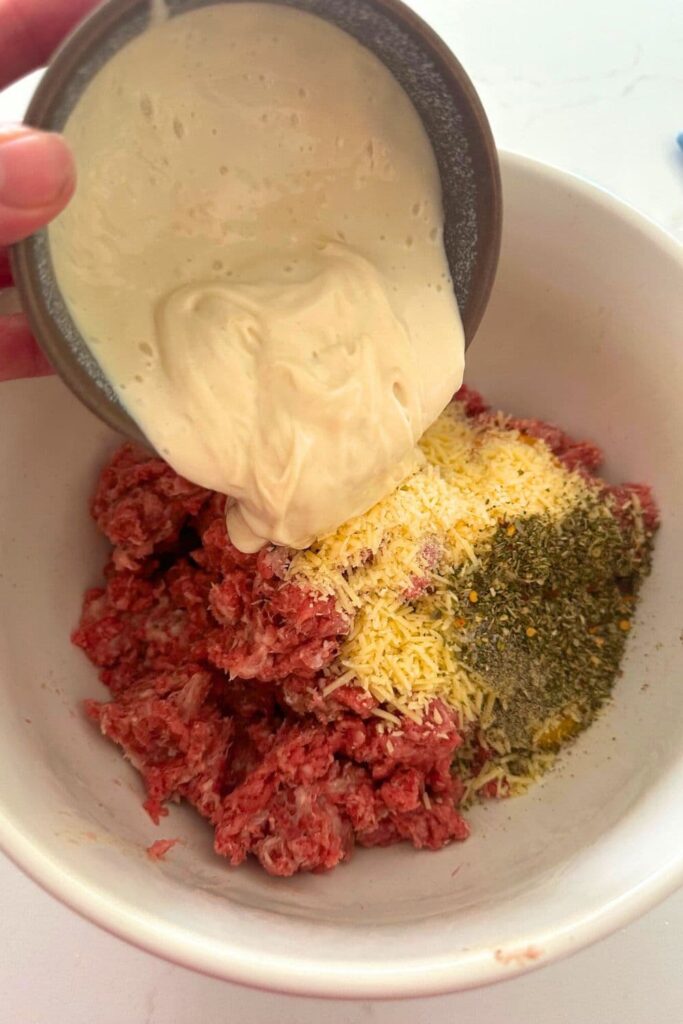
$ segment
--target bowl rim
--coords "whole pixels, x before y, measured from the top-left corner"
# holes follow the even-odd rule
[[[0,847],[20,869],[53,896],[86,919],[143,950],[200,973],[259,989],[295,995],[348,999],[423,997],[465,990],[515,977],[589,946],[631,922],[674,892],[683,882],[683,852],[609,902],[580,916],[569,914],[554,927],[520,936],[509,956],[489,946],[437,957],[416,957],[410,960],[370,961],[360,969],[357,963],[338,961],[334,965],[312,958],[304,961],[289,956],[285,948],[280,954],[262,954],[257,959],[236,942],[202,939],[149,914],[139,913],[96,885],[83,882],[77,871],[20,831],[0,805]],[[500,151],[503,178],[519,170],[530,179],[545,179],[600,206],[637,230],[648,244],[657,248],[683,272],[683,246],[663,228],[606,189],[572,173],[510,151]],[[542,957],[534,952],[543,949]]]

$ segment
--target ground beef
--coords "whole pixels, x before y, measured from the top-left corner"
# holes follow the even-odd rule
[[[173,550],[178,541],[181,529],[191,516],[196,516],[211,497],[211,493],[190,483],[179,476],[164,462],[132,444],[126,444],[116,453],[101,475],[91,508],[92,514],[97,524],[113,545],[112,563],[115,568],[135,570],[142,561],[155,553],[160,555],[166,548]]]
[[[349,683],[325,695],[331,665],[352,625],[333,600],[288,580],[289,552],[269,546],[252,556],[235,550],[226,534],[224,498],[186,482],[160,460],[129,444],[119,449],[103,472],[91,508],[96,524],[113,545],[103,585],[86,592],[80,624],[72,637],[98,668],[111,700],[86,702],[86,712],[106,737],[119,744],[144,781],[147,813],[158,824],[170,800],[185,799],[214,827],[216,852],[236,866],[252,855],[270,874],[287,876],[301,870],[324,871],[349,858],[355,845],[381,846],[403,841],[432,850],[468,836],[468,828],[459,811],[464,786],[452,769],[454,753],[472,746],[472,736],[462,737],[456,713],[442,701],[432,701],[419,723],[403,717],[398,728],[388,729],[371,695]],[[593,476],[601,461],[600,450],[540,421],[494,416],[478,393],[464,387],[457,396],[468,416],[488,426],[492,421],[546,444],[568,469],[582,473],[597,486],[624,522],[641,512],[646,530],[657,527],[657,511],[649,489],[640,485],[608,486]],[[418,599],[430,582],[429,571],[438,561],[442,550],[436,538],[425,542],[416,574],[404,594],[406,601]],[[483,795],[495,798],[508,795],[504,778],[487,783]],[[160,840],[149,848],[150,857],[161,858],[175,841]],[[483,747],[470,758],[475,775],[487,760]]]
[[[178,839],[160,839],[153,842],[146,850],[149,859],[153,861],[159,861],[164,860],[169,851],[181,841]]]
[[[454,839],[465,839],[469,829],[457,809],[463,789],[449,768],[460,739],[454,711],[435,700],[420,724],[407,720],[393,733],[374,713],[375,701],[356,686],[345,685],[325,699],[326,670],[351,626],[332,601],[285,580],[289,554],[269,547],[256,555],[243,555],[230,544],[225,527],[225,500],[183,480],[161,461],[127,444],[115,455],[102,474],[92,505],[95,521],[114,546],[102,586],[85,595],[81,622],[72,637],[98,668],[112,700],[86,702],[86,711],[107,737],[119,744],[141,775],[148,793],[144,805],[155,823],[160,821],[170,800],[185,798],[214,826],[216,851],[237,866],[252,854],[271,875],[327,870],[349,857],[355,844],[374,846],[408,840],[418,848],[437,849]],[[169,848],[161,841],[149,849],[156,855]]]

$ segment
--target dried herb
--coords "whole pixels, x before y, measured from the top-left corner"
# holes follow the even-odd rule
[[[609,696],[618,673],[640,583],[649,570],[652,538],[645,532],[637,508],[631,515],[618,517],[596,493],[560,520],[545,515],[501,524],[478,565],[453,576],[454,619],[453,640],[460,661],[497,696],[488,732],[498,748],[523,753],[556,747],[588,724]]]

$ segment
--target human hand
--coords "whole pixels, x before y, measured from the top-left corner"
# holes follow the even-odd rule
[[[12,284],[7,247],[31,234],[57,216],[72,196],[75,185],[75,168],[70,152],[60,136],[36,131],[16,125],[0,125],[0,290]],[[44,64],[66,34],[99,0],[0,0],[0,90],[30,71]],[[48,374],[53,371],[33,338],[24,315],[18,313],[0,317],[0,381]]]

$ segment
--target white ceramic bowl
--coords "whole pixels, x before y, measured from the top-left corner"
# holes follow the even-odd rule
[[[105,547],[88,518],[87,501],[101,462],[117,441],[56,380],[3,386],[0,407],[0,740],[4,769],[0,778],[0,836],[5,849],[36,880],[76,910],[140,946],[191,967],[249,984],[293,992],[352,997],[417,995],[468,987],[509,976],[577,949],[625,923],[671,891],[683,879],[683,618],[680,593],[683,561],[683,261],[680,247],[633,211],[577,179],[517,157],[504,157],[505,224],[502,260],[493,300],[471,354],[468,379],[504,408],[557,421],[569,430],[598,440],[608,452],[609,477],[652,482],[664,516],[654,564],[614,704],[549,778],[525,797],[472,812],[473,838],[433,855],[404,847],[357,852],[351,863],[329,875],[273,880],[251,866],[232,871],[212,853],[210,830],[188,809],[177,808],[157,831],[145,817],[137,775],[79,713],[80,699],[102,693],[92,666],[68,643],[84,587],[97,581]],[[186,838],[163,863],[151,864],[143,849],[156,837]]]

